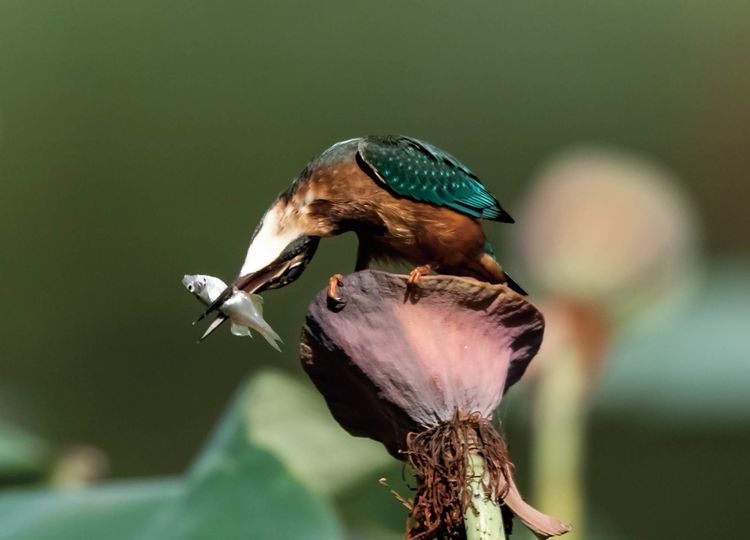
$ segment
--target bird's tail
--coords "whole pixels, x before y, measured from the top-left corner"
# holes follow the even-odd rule
[[[514,291],[524,296],[528,296],[528,293],[506,272],[504,272],[506,281],[506,285]]]
[[[524,296],[528,296],[528,293],[506,272],[504,270],[497,260],[494,250],[489,241],[485,241],[484,248],[485,255],[492,261],[488,261],[486,256],[480,259],[480,264],[494,276],[492,277],[498,276],[492,281],[503,283],[514,291]],[[488,268],[489,265],[493,268]]]

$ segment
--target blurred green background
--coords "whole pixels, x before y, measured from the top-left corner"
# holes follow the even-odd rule
[[[85,446],[108,478],[171,476],[186,470],[243,378],[269,365],[303,381],[295,350],[307,303],[332,273],[352,270],[355,241],[347,236],[323,242],[318,256],[295,286],[267,294],[266,317],[286,342],[281,356],[260,340],[236,339],[223,331],[196,347],[199,329],[189,324],[201,309],[178,282],[184,273],[208,273],[231,279],[241,264],[250,235],[265,208],[312,156],[336,141],[367,133],[407,133],[440,145],[472,167],[514,216],[538,171],[557,151],[592,142],[637,153],[671,171],[695,208],[702,237],[701,280],[689,302],[653,330],[620,334],[592,406],[585,475],[592,524],[612,538],[707,538],[744,532],[750,437],[750,263],[749,254],[750,138],[750,4],[744,1],[395,2],[125,2],[4,0],[0,5],[0,259],[3,307],[0,317],[0,417],[7,433],[0,446],[13,459],[0,480],[8,487],[45,482],[60,457]],[[528,407],[521,389],[503,413],[522,485],[529,446]],[[515,268],[510,228],[490,223],[487,229],[508,267]],[[334,511],[349,524],[370,505],[350,495],[337,497]],[[385,489],[377,488],[371,497],[386,499],[387,528],[398,532],[404,516]],[[513,276],[525,283],[521,268]]]

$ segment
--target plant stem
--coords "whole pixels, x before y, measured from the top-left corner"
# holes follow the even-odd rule
[[[467,478],[472,494],[472,504],[467,508],[464,520],[467,540],[505,540],[505,535],[503,521],[499,501],[492,499],[486,495],[483,480],[485,476],[484,461],[481,456],[472,452],[467,459]]]

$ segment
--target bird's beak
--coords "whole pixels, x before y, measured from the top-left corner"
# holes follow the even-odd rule
[[[261,292],[266,289],[276,280],[282,276],[293,263],[294,259],[283,261],[275,262],[260,271],[244,275],[237,278],[229,288],[234,287],[234,289],[243,291],[251,294]]]
[[[212,333],[223,323],[229,318],[224,315],[220,313],[212,322],[203,334],[198,340],[199,343],[209,336]]]
[[[284,274],[294,260],[293,259],[280,263],[276,262],[257,272],[247,274],[240,276],[221,293],[192,324],[195,324],[211,313],[220,309],[223,304],[237,291],[243,291],[251,294],[259,292],[263,290],[276,279]],[[202,341],[217,329],[228,317],[220,312],[212,322],[198,341]]]

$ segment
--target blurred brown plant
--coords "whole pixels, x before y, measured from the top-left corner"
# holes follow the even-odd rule
[[[615,320],[626,319],[662,302],[681,289],[696,272],[697,228],[693,208],[686,196],[677,189],[675,181],[669,172],[645,159],[622,152],[592,148],[569,151],[552,160],[539,174],[519,213],[516,241],[517,247],[536,290],[548,297],[565,297],[592,304]]]
[[[584,506],[583,471],[588,395],[602,368],[613,336],[622,325],[655,318],[646,315],[663,312],[689,291],[699,271],[697,263],[697,228],[692,207],[666,170],[644,159],[622,152],[600,149],[581,149],[563,153],[542,170],[519,213],[516,243],[530,278],[529,289],[542,307],[547,321],[548,335],[532,370],[534,409],[534,496],[536,503],[570,517],[577,526],[573,538],[584,538]]]

